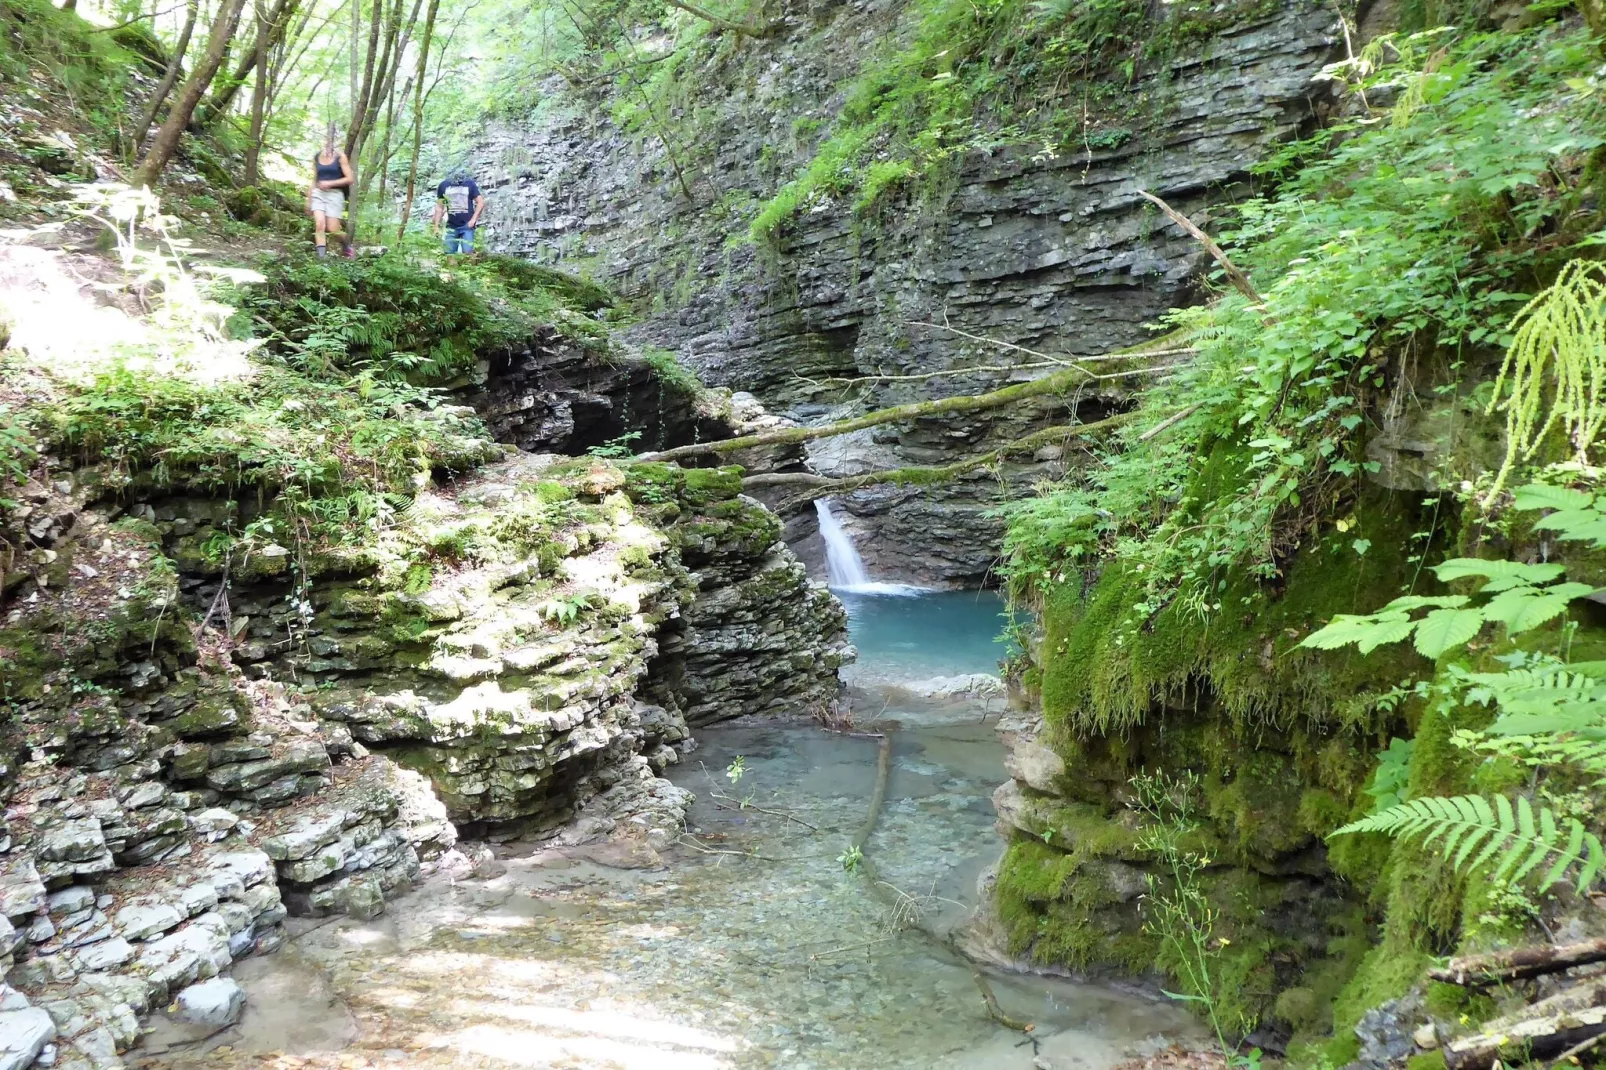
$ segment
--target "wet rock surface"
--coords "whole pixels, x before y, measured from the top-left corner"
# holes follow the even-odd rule
[[[63,482],[80,513],[0,622],[0,647],[12,686],[17,767],[3,771],[8,797],[0,843],[0,1065],[115,1070],[150,1014],[177,1001],[155,1048],[181,1047],[231,1024],[243,1011],[230,971],[285,945],[287,918],[338,915],[381,925],[398,895],[451,859],[460,829],[524,836],[658,865],[656,852],[679,834],[691,793],[658,775],[692,749],[685,709],[711,721],[762,708],[805,715],[836,701],[838,666],[851,657],[840,606],[809,583],[762,506],[740,496],[734,474],[653,469],[642,486],[613,466],[520,455],[415,500],[407,520],[366,546],[290,552],[270,545],[228,575],[199,549],[231,515],[225,503],[183,498],[131,504],[71,489],[95,486],[90,470]],[[675,687],[683,680],[699,688],[690,702]]]
[[[670,347],[710,383],[753,392],[775,412],[806,422],[828,419],[839,396],[820,386],[825,377],[910,374],[1028,362],[980,337],[1062,357],[1103,353],[1151,338],[1145,325],[1192,297],[1206,255],[1182,232],[1163,223],[1137,191],[1151,190],[1207,228],[1212,205],[1241,193],[1251,164],[1324,107],[1325,89],[1311,79],[1330,58],[1338,25],[1329,9],[1295,0],[1215,34],[1203,47],[1142,70],[1114,107],[1123,138],[1115,145],[1046,153],[1037,143],[966,155],[918,202],[897,201],[871,220],[857,219],[847,198],[819,200],[788,224],[775,251],[727,241],[746,229],[747,214],[710,227],[715,205],[765,199],[810,160],[819,134],[800,134],[792,119],[826,120],[840,111],[842,89],[897,28],[902,3],[879,1],[793,11],[777,38],[751,41],[727,65],[703,75],[694,202],[687,202],[655,138],[633,138],[610,125],[590,102],[543,110],[541,123],[493,128],[478,155],[475,172],[490,195],[491,244],[523,256],[583,262],[642,307],[668,293],[630,332],[638,341]],[[984,578],[996,554],[1000,522],[982,515],[1002,493],[994,472],[980,472],[943,487],[865,489],[842,501],[843,520],[877,578],[960,584]],[[810,452],[818,472],[846,475],[872,467],[943,463],[1017,439],[1033,427],[1096,418],[1125,404],[1118,380],[1081,393],[976,416],[926,419],[872,430]],[[865,406],[980,391],[1012,377],[990,371],[916,382],[861,386]],[[1063,450],[1055,446],[1002,466],[1003,486],[1022,486],[1063,469]],[[563,101],[568,89],[555,78],[543,91]]]
[[[834,858],[862,819],[875,776],[876,743],[790,726],[740,720],[701,731],[700,762],[673,769],[673,780],[697,792],[685,837],[647,858],[591,848],[512,842],[495,847],[493,868],[462,857],[371,923],[347,918],[294,935],[290,952],[253,965],[244,983],[253,996],[240,1026],[198,1047],[170,1050],[151,1061],[165,1070],[239,1070],[259,1066],[467,1068],[644,1066],[861,1070],[865,1066],[927,1070],[1098,1070],[1196,1033],[1186,1013],[1162,999],[1062,980],[995,976],[993,983],[1004,1006],[1037,1022],[1035,1047],[988,1020],[967,966],[934,955],[926,939],[895,924],[882,902]],[[979,873],[991,856],[986,797],[1000,754],[972,705],[957,702],[926,723],[927,707],[893,706],[902,721],[886,811],[868,849],[927,922],[941,929],[963,923]],[[289,1040],[265,1026],[284,1014],[280,977],[324,979],[335,1002],[309,1007],[297,1027],[323,1036]],[[721,772],[739,754],[747,759],[744,779],[732,786]],[[772,813],[738,805],[744,795]]]

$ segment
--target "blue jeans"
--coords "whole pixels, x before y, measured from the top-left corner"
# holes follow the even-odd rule
[[[449,255],[460,253],[472,253],[474,249],[474,240],[475,228],[470,226],[447,226],[444,231],[445,252]]]

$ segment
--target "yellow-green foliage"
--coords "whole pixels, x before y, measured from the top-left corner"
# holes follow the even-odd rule
[[[1567,450],[1583,459],[1606,422],[1606,347],[1606,266],[1576,259],[1563,267],[1554,283],[1521,309],[1512,322],[1514,335],[1495,385],[1489,411],[1503,410],[1506,414],[1507,455],[1486,500],[1494,500],[1517,462],[1531,460],[1557,426],[1565,433]]]

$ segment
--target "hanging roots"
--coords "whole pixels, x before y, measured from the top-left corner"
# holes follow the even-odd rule
[[[1511,321],[1514,333],[1487,412],[1503,409],[1506,414],[1507,453],[1485,505],[1492,504],[1516,463],[1531,459],[1548,435],[1558,424],[1563,428],[1578,458],[1582,460],[1606,421],[1606,403],[1601,395],[1606,384],[1606,265],[1574,259],[1565,266],[1553,284],[1533,298]],[[1543,405],[1548,383],[1552,395],[1547,412]]]

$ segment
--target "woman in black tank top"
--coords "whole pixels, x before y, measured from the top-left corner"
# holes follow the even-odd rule
[[[314,173],[313,182],[308,191],[308,210],[315,223],[315,243],[317,256],[326,256],[326,234],[342,241],[344,254],[349,258],[354,257],[354,250],[343,226],[346,199],[345,190],[352,185],[353,177],[349,161],[345,153],[336,147],[332,123],[324,149],[314,157]]]

